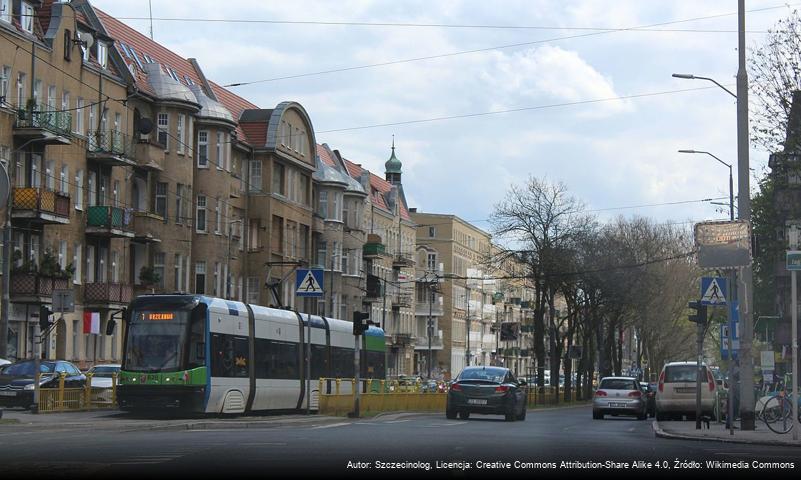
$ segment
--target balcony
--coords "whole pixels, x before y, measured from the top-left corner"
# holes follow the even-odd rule
[[[29,141],[36,141],[47,144],[59,144],[66,145],[70,144],[72,117],[71,112],[64,112],[48,110],[36,105],[29,105],[29,109],[18,109],[14,125],[14,136]]]
[[[436,301],[429,304],[428,302],[416,302],[415,307],[415,316],[428,316],[430,312],[431,316],[440,316],[444,315],[444,310],[442,305]]]
[[[395,334],[392,334],[393,345],[409,345],[413,344],[414,338],[412,334],[408,333],[399,333]]]
[[[135,159],[136,151],[132,138],[127,135],[117,131],[98,131],[90,132],[87,139],[87,158],[106,165],[115,166],[137,166]]]
[[[235,179],[229,183],[229,198],[239,198],[245,194],[242,190],[242,185],[240,181]]]
[[[53,291],[59,289],[69,289],[71,281],[66,278],[59,278],[45,277],[33,272],[16,272],[11,271],[10,294],[10,301],[20,303],[52,303],[52,299]]]
[[[134,212],[134,240],[139,243],[161,243],[161,232],[165,226],[165,222],[162,216],[147,212]]]
[[[415,264],[414,256],[410,253],[399,253],[394,255],[393,260],[393,267],[413,267]]]
[[[165,153],[163,145],[146,140],[141,140],[135,144],[135,151],[136,165],[141,168],[154,171],[163,171],[165,162]]]
[[[94,308],[106,308],[110,309],[117,308],[121,308],[128,304],[133,298],[133,287],[127,284],[113,283],[90,283],[85,285],[84,296],[84,302],[88,305]]]
[[[88,207],[87,216],[86,234],[110,238],[134,238],[133,221],[133,216],[131,212],[126,212],[123,208],[108,206],[92,206]]]
[[[413,299],[411,294],[397,294],[392,297],[392,301],[393,307],[411,307],[413,303]]]
[[[13,202],[12,219],[20,219],[45,224],[69,224],[70,204],[70,197],[41,187],[13,187]]]
[[[363,259],[372,259],[379,258],[384,256],[386,247],[380,243],[365,243],[363,247]]]

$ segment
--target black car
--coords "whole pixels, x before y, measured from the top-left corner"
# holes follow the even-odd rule
[[[525,381],[518,381],[507,367],[466,367],[451,384],[448,394],[446,410],[446,417],[453,420],[458,416],[462,419],[469,418],[470,413],[493,414],[505,415],[506,421],[525,420],[526,414],[527,393]]]
[[[35,360],[22,360],[5,367],[0,375],[0,406],[10,407],[15,406],[30,408],[33,403],[33,398],[35,378]],[[65,372],[65,388],[81,388],[85,386],[86,378],[75,365],[67,361],[44,360],[40,361],[40,388],[58,388],[59,384],[60,373]]]

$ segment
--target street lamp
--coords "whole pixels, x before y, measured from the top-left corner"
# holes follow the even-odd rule
[[[714,79],[707,77],[698,76],[691,74],[681,74],[675,73],[671,76],[675,78],[686,79],[693,79],[706,80],[712,82],[731,95],[736,99],[737,95],[729,90]]]
[[[712,157],[725,166],[729,168],[729,194],[730,200],[729,204],[730,210],[730,220],[734,221],[734,211],[733,190],[733,186],[732,165],[723,161],[719,158],[709,152],[705,151],[688,150],[678,150],[679,153],[698,154],[704,154],[708,155]]]

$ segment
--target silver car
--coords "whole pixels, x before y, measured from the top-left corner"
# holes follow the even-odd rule
[[[118,379],[121,366],[120,364],[102,364],[100,365],[96,365],[90,368],[87,372],[92,374],[91,386],[97,388],[111,388],[113,383],[113,373]]]
[[[630,377],[604,377],[601,382],[593,398],[593,419],[603,419],[605,414],[622,415],[632,415],[641,420],[647,419],[647,402],[637,379]]]

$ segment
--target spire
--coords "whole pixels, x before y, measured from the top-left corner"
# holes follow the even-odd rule
[[[392,145],[391,150],[391,156],[385,164],[385,168],[386,180],[391,183],[400,183],[401,179],[402,168],[402,164],[395,154],[394,135],[393,133]]]

